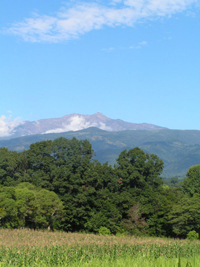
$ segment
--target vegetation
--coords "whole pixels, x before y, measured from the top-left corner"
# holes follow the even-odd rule
[[[170,181],[171,186],[164,185],[160,176],[164,165],[162,160],[156,155],[146,153],[138,147],[129,150],[125,150],[120,153],[116,161],[116,165],[112,167],[106,163],[102,164],[93,158],[94,153],[91,144],[86,140],[58,138],[53,141],[49,140],[32,144],[29,149],[22,152],[10,151],[6,148],[0,148],[0,228],[6,228],[17,229],[23,227],[34,229],[47,229],[77,232],[96,233],[104,235],[115,234],[119,236],[127,235],[142,236],[159,236],[187,238],[189,233],[194,231],[199,235],[200,229],[200,169],[199,165],[189,168],[186,179],[181,183],[174,177]]]
[[[194,266],[199,266],[200,260],[199,252],[200,248],[200,241],[174,240],[173,239],[149,238],[120,237],[89,234],[84,234],[56,232],[25,230],[0,230],[0,266],[15,266],[20,267],[45,266],[58,266],[62,267],[67,266],[91,266],[105,266],[112,267],[117,266],[121,267],[125,266],[160,267],[175,266],[179,267]]]
[[[191,165],[199,164],[200,160],[200,131],[188,130],[184,131],[180,130],[170,130],[168,129],[156,131],[135,130],[133,131],[109,132],[101,130],[97,128],[89,128],[81,131],[73,132],[46,134],[26,136],[9,140],[0,140],[0,147],[6,147],[10,150],[22,151],[29,148],[32,143],[39,142],[46,140],[54,140],[60,137],[71,138],[75,137],[80,140],[84,140],[87,139],[91,143],[96,154],[95,158],[102,163],[107,161],[112,165],[116,164],[116,160],[121,151],[125,149],[129,150],[135,147],[139,147],[144,151],[150,154],[153,153],[159,156],[164,162],[164,169],[161,175],[166,178],[170,178],[174,176],[181,177],[185,177],[188,169]]]
[[[1,223],[2,227],[8,227],[15,228],[23,226],[28,227],[44,228],[49,225],[52,228],[61,229],[67,231],[84,231],[97,233],[101,227],[107,227],[113,234],[124,230],[130,223],[132,219],[130,213],[131,207],[138,207],[135,211],[138,216],[135,229],[139,228],[141,232],[147,232],[148,224],[144,223],[144,216],[150,219],[154,212],[154,204],[158,195],[162,189],[162,181],[159,175],[162,171],[163,167],[163,162],[157,156],[146,154],[139,148],[135,148],[131,150],[122,152],[117,160],[118,164],[113,168],[106,163],[102,164],[97,161],[92,161],[93,151],[91,145],[87,140],[79,141],[74,138],[70,140],[64,138],[60,138],[53,141],[44,141],[37,143],[31,145],[29,150],[19,153],[10,151],[5,148],[0,148],[0,175],[2,187],[2,197],[5,201],[0,202],[0,206],[3,219]],[[57,219],[55,224],[53,224],[53,218],[48,214],[44,215],[46,209],[42,207],[46,200],[44,195],[48,195],[48,199],[59,197],[63,204],[64,208],[64,214],[59,218],[61,207],[60,201],[54,201],[56,213],[54,215]],[[20,211],[20,207],[19,200],[24,203],[26,202],[27,208],[24,212]],[[151,231],[156,233],[156,224],[152,224]],[[36,187],[31,188],[30,182]],[[24,199],[19,199],[23,195]],[[38,202],[40,198],[41,206]],[[50,207],[52,204],[48,200]],[[25,208],[24,204],[22,204],[24,210]],[[35,202],[37,198],[37,205]]]
[[[0,226],[6,228],[15,228],[24,227],[28,226],[35,229],[44,228],[49,228],[53,230],[54,228],[55,221],[62,216],[63,212],[63,206],[61,201],[56,194],[45,189],[37,188],[29,183],[21,183],[14,187],[6,187],[2,186],[0,189],[0,215],[1,219],[0,222]]]
[[[191,166],[188,170],[186,179],[182,181],[174,176],[165,184],[160,176],[163,170],[164,162],[156,155],[146,153],[138,147],[122,151],[119,155],[114,166],[103,164],[94,159],[94,153],[90,142],[86,140],[59,138],[59,139],[43,141],[31,145],[29,149],[22,152],[11,151],[6,148],[0,148],[0,266],[45,266],[89,266],[114,266],[160,266],[200,266],[200,245],[199,241],[200,225],[200,165]],[[183,240],[154,237],[165,237],[180,238]]]
[[[196,231],[192,230],[194,231],[190,231],[187,235],[187,238],[190,240],[198,240],[199,239],[199,235]]]

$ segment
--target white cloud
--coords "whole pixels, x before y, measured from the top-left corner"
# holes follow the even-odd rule
[[[129,49],[139,49],[143,46],[146,46],[148,43],[145,41],[141,41],[143,42],[138,43],[138,45],[134,46],[130,46]]]
[[[63,127],[50,130],[47,131],[42,134],[53,133],[58,133],[70,131],[77,131],[91,127],[97,127],[103,130],[109,131],[113,130],[111,128],[107,126],[103,123],[91,123],[85,120],[86,119],[82,116],[80,116],[76,115],[71,118],[70,117],[70,122],[67,124],[63,124]]]
[[[101,50],[108,52],[112,52],[116,50],[120,50],[135,49],[139,49],[143,47],[141,46],[145,46],[149,44],[145,41],[141,41],[143,42],[140,42],[136,45],[132,45],[128,47],[123,47],[113,48],[115,47],[105,48]]]
[[[29,18],[25,18],[23,21],[12,24],[10,28],[4,30],[5,32],[22,37],[25,41],[36,42],[60,42],[75,38],[94,29],[100,29],[106,26],[112,27],[123,26],[132,26],[137,22],[143,19],[149,19],[167,16],[170,16],[176,13],[184,10],[199,0],[114,0],[109,2],[111,5],[100,5],[94,2],[89,3],[83,2],[77,3],[70,7],[63,7],[53,16],[35,14]]]
[[[15,128],[20,125],[24,123],[24,122],[21,121],[20,118],[11,119],[11,117],[10,115],[8,119],[7,117],[3,115],[1,116],[0,117],[0,137],[6,137],[11,135],[15,132]]]
[[[114,51],[116,49],[113,47],[109,47],[111,48],[106,48],[102,49],[103,51],[110,52]]]
[[[143,41],[138,44],[142,46],[143,46],[147,45],[147,42],[145,41]]]

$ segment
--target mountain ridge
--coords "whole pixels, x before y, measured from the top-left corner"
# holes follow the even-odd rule
[[[140,130],[131,130],[110,132],[93,127],[74,132],[73,131],[61,133],[55,133],[31,135],[15,138],[8,140],[0,140],[0,147],[6,147],[10,150],[22,151],[29,148],[32,143],[48,140],[53,140],[60,137],[64,137],[70,139],[74,137],[80,140],[87,139],[92,145],[96,156],[94,158],[98,160],[102,163],[107,162],[112,165],[116,163],[116,160],[121,151],[131,149],[137,146],[149,154],[153,153],[163,160],[165,166],[161,177],[169,178],[175,176],[185,176],[189,167],[200,163],[200,131],[196,130],[174,130],[166,129],[154,131]]]
[[[57,118],[43,119],[35,121],[24,121],[14,128],[13,131],[7,138],[12,138],[29,135],[40,134],[57,133],[73,131],[77,131],[85,129],[92,127],[96,127],[106,131],[113,132],[117,131],[132,130],[150,130],[148,131],[167,129],[166,127],[163,127],[152,124],[144,123],[137,123],[127,122],[120,119],[112,119],[99,112],[91,115],[83,115],[78,113],[74,113]],[[1,139],[5,139],[6,136],[2,136]]]

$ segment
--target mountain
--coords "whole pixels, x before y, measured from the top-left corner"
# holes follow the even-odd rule
[[[145,123],[139,123],[141,124],[126,122],[119,119],[112,119],[107,117],[101,113],[98,112],[92,115],[83,115],[74,113],[69,115],[64,116],[60,118],[47,119],[43,119],[35,121],[25,121],[21,123],[21,124],[14,128],[11,134],[7,139],[10,138],[38,134],[59,133],[71,131],[76,131],[84,129],[91,127],[96,127],[100,129],[112,132],[113,131],[136,130],[160,130],[165,128],[163,127]],[[2,139],[5,139],[3,135]]]
[[[39,142],[45,140],[53,140],[60,137],[70,138],[75,137],[81,140],[85,139],[89,140],[96,154],[95,158],[103,163],[107,161],[112,165],[116,163],[116,160],[121,151],[125,149],[130,149],[138,146],[146,152],[156,154],[163,160],[165,166],[161,177],[169,178],[175,176],[185,176],[189,167],[193,165],[200,164],[200,131],[190,130],[171,130],[167,129],[151,131],[143,130],[129,130],[110,132],[93,127],[78,131],[72,131],[61,133],[55,133],[32,135],[6,140],[0,140],[0,147],[6,147],[11,150],[21,151],[25,149],[28,149],[31,143]]]

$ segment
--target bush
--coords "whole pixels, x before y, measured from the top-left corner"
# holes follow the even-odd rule
[[[127,229],[122,228],[118,228],[118,230],[116,234],[116,237],[122,237],[129,236],[130,235],[128,231],[125,230]]]
[[[116,237],[124,237],[128,235],[129,234],[118,232],[116,233]]]
[[[187,234],[187,238],[190,240],[195,240],[199,239],[199,234],[194,230],[192,231],[191,231]]]
[[[106,227],[100,227],[99,230],[99,235],[110,235],[111,234],[110,230]]]

